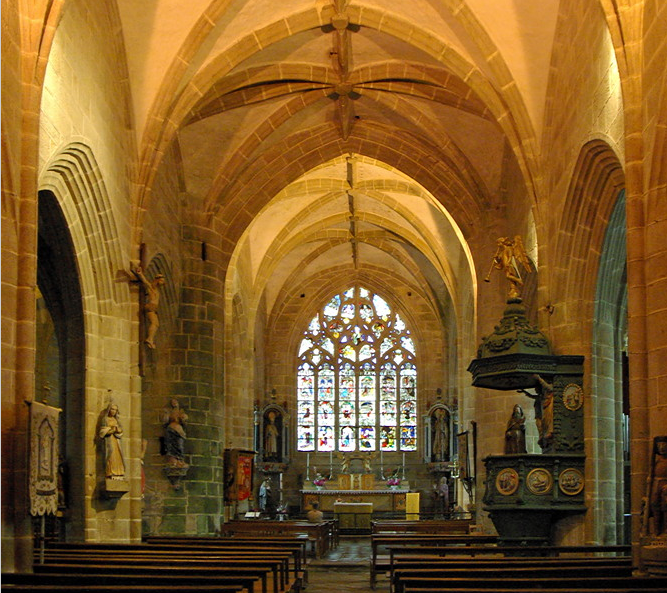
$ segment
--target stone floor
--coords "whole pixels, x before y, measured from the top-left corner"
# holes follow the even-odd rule
[[[341,536],[340,543],[338,547],[328,552],[323,558],[312,560],[309,564],[309,582],[305,593],[371,593],[369,572],[371,551],[369,536]],[[375,593],[385,593],[388,589],[388,582],[386,578],[379,578]]]

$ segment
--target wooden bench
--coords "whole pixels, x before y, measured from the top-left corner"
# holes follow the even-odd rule
[[[565,593],[601,593],[602,590],[605,593],[655,593],[664,591],[664,585],[656,586],[641,586],[634,582],[636,579],[633,578],[629,579],[622,579],[621,582],[617,582],[610,585],[611,588],[561,588],[545,588],[541,586],[537,588],[527,589],[518,589],[523,593]],[[466,589],[462,589],[446,587],[431,588],[418,586],[408,586],[404,588],[404,593],[517,593],[517,589],[506,589],[502,588],[484,589],[478,589],[474,588]]]
[[[478,546],[474,545],[462,547],[421,544],[420,545],[398,544],[387,547],[391,555],[428,554],[440,556],[457,556],[484,557],[497,556],[509,558],[525,556],[547,558],[554,557],[558,558],[569,557],[628,557],[631,553],[631,545],[600,545],[536,546],[510,546],[490,545]]]
[[[428,533],[418,534],[395,533],[371,534],[370,586],[375,589],[378,574],[390,570],[390,555],[380,555],[379,552],[383,547],[388,549],[392,546],[403,546],[407,545],[414,546],[437,546],[441,547],[456,546],[458,550],[462,547],[494,544],[497,542],[497,536],[481,534],[453,534],[445,535]]]
[[[306,546],[305,542],[287,538],[277,542],[269,541],[260,543],[256,540],[246,541],[223,540],[211,537],[207,538],[175,538],[171,541],[167,538],[147,544],[60,543],[54,542],[49,544],[45,552],[53,558],[55,554],[86,552],[86,554],[136,552],[145,555],[151,554],[159,556],[177,555],[191,557],[209,557],[224,558],[228,561],[240,556],[280,559],[285,562],[287,571],[292,573],[297,589],[307,582],[305,555]]]
[[[450,534],[468,534],[473,521],[469,519],[453,520],[455,519],[446,520],[376,520],[371,522],[371,532],[374,534],[399,533],[427,533]]]
[[[101,585],[119,590],[124,587],[136,587],[140,588],[157,587],[176,592],[190,586],[195,587],[212,587],[223,590],[228,589],[251,593],[260,593],[262,588],[261,578],[256,575],[226,574],[204,575],[180,574],[143,574],[139,573],[127,574],[104,571],[97,573],[86,568],[79,571],[69,568],[64,572],[53,572],[49,570],[29,573],[2,573],[2,584],[3,588],[8,585],[53,586],[61,586],[65,587],[74,585],[87,587]]]
[[[320,523],[312,523],[305,521],[234,520],[223,524],[221,528],[221,536],[252,535],[260,536],[306,534],[311,544],[311,551],[315,557],[320,557],[328,551],[330,547],[336,545],[337,539],[335,521],[324,521]]]
[[[565,572],[574,568],[586,569],[586,574],[593,573],[588,569],[595,569],[596,573],[613,574],[619,568],[623,569],[623,574],[632,575],[632,559],[628,557],[596,558],[567,558],[519,557],[486,559],[460,558],[446,558],[434,556],[411,555],[407,556],[393,556],[390,574],[390,591],[394,591],[394,586],[399,574],[405,574],[410,571],[417,575],[424,575],[431,576],[441,572],[451,571],[451,575],[466,576],[473,573],[480,574],[484,571],[488,570],[490,574],[505,574],[519,568],[532,570],[539,569],[546,569],[539,574],[548,572],[559,575],[562,568]]]
[[[90,563],[99,564],[110,562],[125,566],[152,566],[158,563],[190,569],[240,567],[253,569],[258,568],[265,568],[270,571],[273,585],[273,593],[277,593],[294,589],[294,583],[289,581],[289,571],[288,556],[284,555],[267,558],[260,552],[245,552],[241,554],[215,554],[203,556],[193,555],[189,552],[179,553],[170,552],[166,554],[157,550],[151,553],[147,553],[135,551],[125,553],[102,551],[98,553],[88,552],[84,557],[77,553],[57,553],[47,554],[46,564],[73,564]]]
[[[97,593],[202,593],[242,593],[248,590],[241,586],[207,585],[192,585],[188,584],[172,585],[165,583],[160,585],[148,584],[128,584],[124,583],[104,584],[97,582],[83,584],[76,575],[70,576],[64,580],[51,580],[47,583],[43,582],[43,578],[32,573],[21,573],[30,577],[19,582],[11,582],[10,575],[2,573],[2,590],[14,591],[23,593],[34,592],[50,592]]]
[[[667,577],[634,577],[629,546],[587,546],[489,546],[484,548],[482,557],[469,555],[470,548],[461,548],[457,557],[452,556],[450,548],[435,547],[429,548],[412,546],[391,548],[391,582],[394,593],[562,593],[587,593],[605,591],[616,593],[643,593],[667,590]],[[434,554],[422,554],[425,548]],[[529,549],[535,556],[526,555]]]
[[[663,593],[667,585],[667,581],[662,577],[631,577],[588,578],[584,577],[576,578],[539,578],[517,579],[497,577],[490,581],[480,581],[476,579],[457,580],[448,578],[434,577],[416,578],[405,581],[402,585],[401,593],[558,593]]]
[[[134,576],[148,575],[154,578],[168,577],[173,583],[177,578],[182,583],[215,584],[215,582],[204,582],[206,578],[213,579],[219,576],[236,577],[238,582],[252,578],[260,582],[259,592],[257,587],[253,585],[253,593],[270,593],[280,593],[279,579],[275,574],[275,569],[270,566],[242,565],[222,566],[218,563],[211,565],[195,565],[179,560],[160,561],[147,559],[146,561],[131,564],[111,558],[100,563],[79,561],[75,563],[60,563],[38,564],[34,566],[34,572],[45,575],[50,574],[86,574],[105,575],[122,574]],[[225,584],[233,584],[234,580],[230,579]]]

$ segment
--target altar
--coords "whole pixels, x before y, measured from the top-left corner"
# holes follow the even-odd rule
[[[349,503],[370,503],[374,512],[381,511],[404,512],[406,508],[406,495],[409,490],[392,490],[388,489],[378,490],[365,490],[303,489],[302,494],[302,503],[305,510],[314,502],[318,502],[320,510],[334,512],[334,506],[336,502]]]
[[[371,512],[406,512],[406,495],[409,491],[409,483],[404,479],[399,486],[387,487],[386,481],[377,479],[373,473],[365,473],[342,473],[328,480],[325,486],[313,487],[310,481],[305,482],[302,491],[302,508],[305,510],[315,502],[319,504],[320,511],[333,512],[335,503],[360,504],[371,504]]]
[[[373,509],[373,503],[355,502],[334,502],[334,518],[338,520],[340,530],[357,530],[370,531],[371,527],[371,520]]]

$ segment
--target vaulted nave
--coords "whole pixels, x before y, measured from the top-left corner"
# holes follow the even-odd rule
[[[313,511],[347,535],[366,535],[381,521],[464,521],[468,543],[627,546],[637,573],[667,573],[667,167],[667,2],[661,0],[291,0],[278,3],[261,0],[2,0],[2,574],[30,572],[43,543],[134,546],[155,537],[213,537],[263,526],[264,543],[291,523],[301,538],[319,542],[305,519]]]

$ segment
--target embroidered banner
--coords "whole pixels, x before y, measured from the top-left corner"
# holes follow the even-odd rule
[[[56,514],[58,506],[58,492],[57,483],[59,452],[59,415],[61,410],[38,402],[31,402],[30,408],[29,492],[30,502],[30,511],[32,515]]]
[[[239,454],[238,461],[238,501],[247,500],[252,492],[253,455],[249,455]]]

